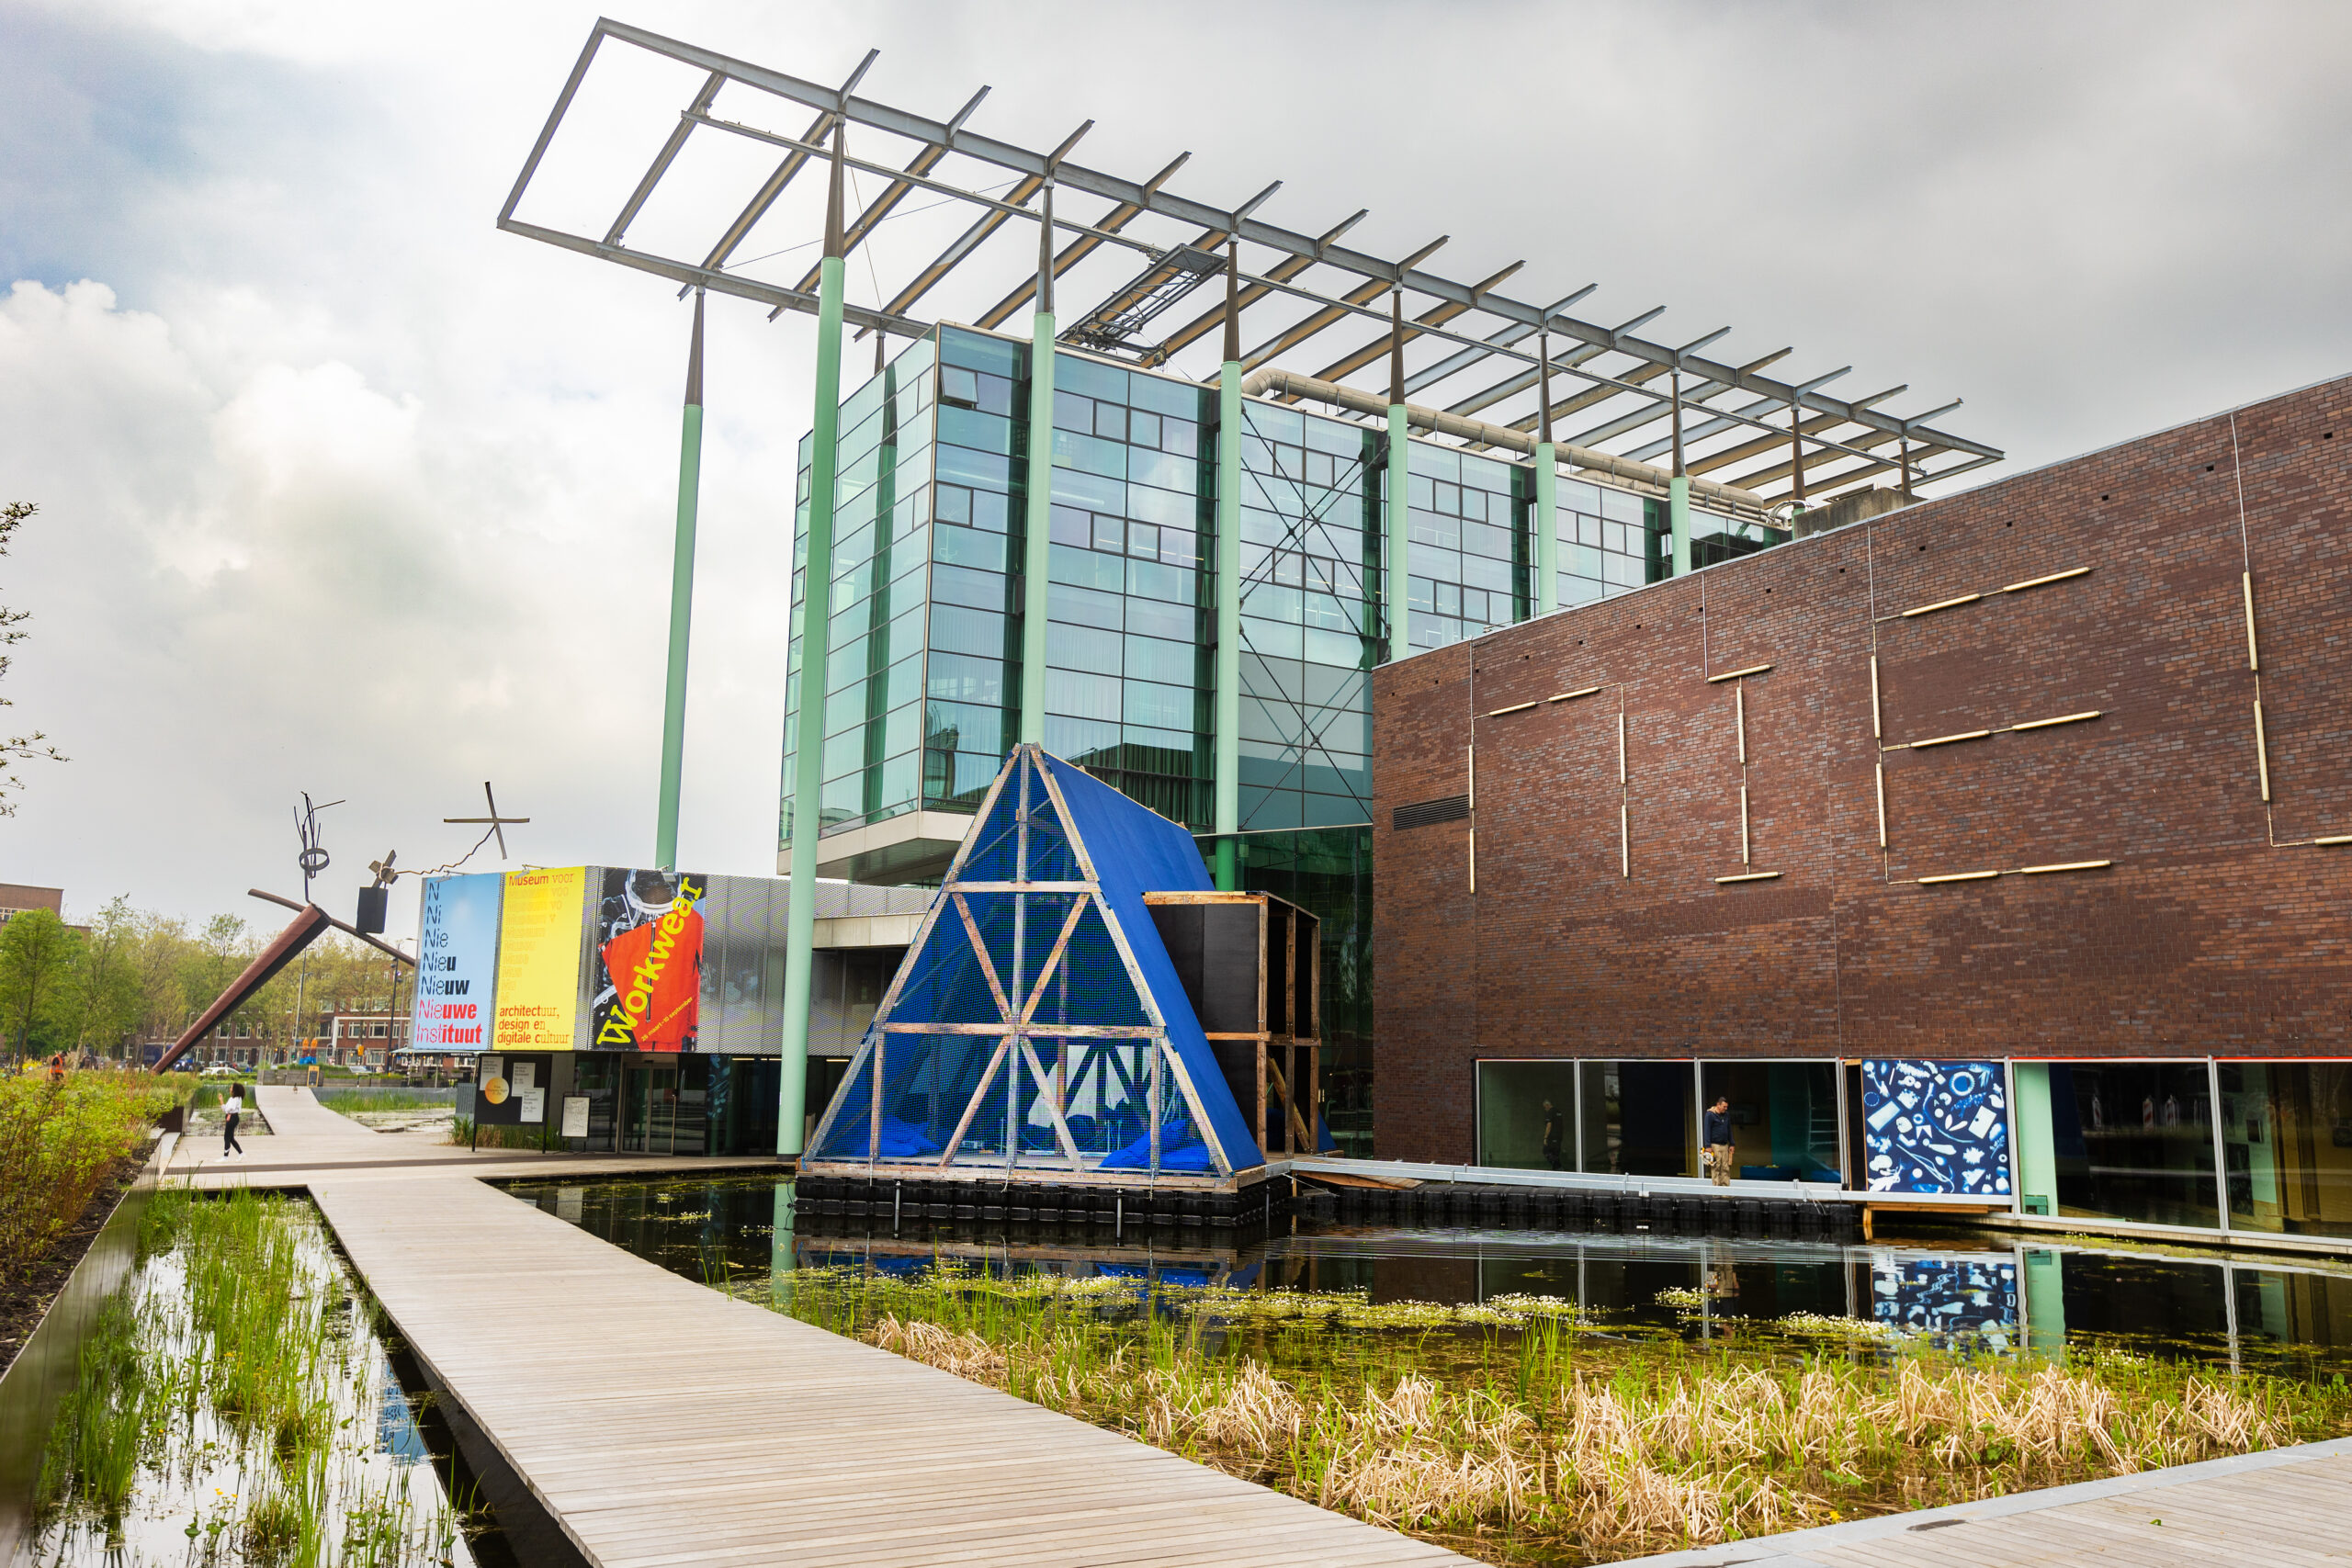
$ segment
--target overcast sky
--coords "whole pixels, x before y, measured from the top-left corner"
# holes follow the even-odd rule
[[[31,612],[0,725],[46,729],[72,761],[26,764],[17,816],[0,820],[0,880],[62,886],[80,914],[119,893],[166,913],[270,915],[244,888],[298,889],[291,808],[303,790],[330,800],[323,903],[345,914],[372,857],[431,865],[462,853],[485,777],[496,781],[518,862],[643,863],[651,854],[684,310],[660,281],[495,231],[493,217],[597,11],[590,5],[322,6],[315,0],[0,0],[0,498],[41,505],[0,570],[0,603]],[[870,44],[883,51],[862,93],[941,116],[991,83],[975,128],[1038,146],[1093,117],[1087,162],[1137,174],[1193,149],[1176,189],[1223,208],[1282,177],[1268,220],[1311,231],[1370,206],[1351,243],[1391,255],[1448,232],[1447,272],[1467,279],[1525,256],[1513,293],[1544,300],[1599,282],[1579,313],[1608,321],[1669,305],[1649,335],[1678,343],[1729,322],[1728,361],[1792,344],[1792,379],[1852,363],[1854,388],[1910,383],[1902,412],[1968,400],[1945,423],[2011,454],[1992,478],[2352,369],[2352,8],[2335,4],[1914,6],[865,4],[684,4],[616,16],[799,75],[838,81]],[[682,862],[715,873],[773,873],[793,446],[807,423],[810,321],[714,299]],[[652,151],[616,135],[624,186]]]

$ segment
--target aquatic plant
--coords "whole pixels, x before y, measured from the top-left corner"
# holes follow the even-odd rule
[[[1797,1313],[1777,1320],[1728,1320],[1729,1337],[1695,1345],[1670,1332],[1598,1327],[1559,1298],[1501,1295],[1482,1303],[1372,1303],[1360,1292],[1214,1290],[1127,1277],[989,1269],[944,1258],[911,1275],[830,1268],[799,1270],[737,1288],[781,1311],[1328,1506],[1508,1563],[1596,1561],[2184,1462],[2352,1429],[2352,1390],[2093,1351],[2065,1364],[1957,1355],[1871,1321]]]
[[[462,1554],[461,1515],[436,1493],[426,1471],[377,1450],[388,1370],[371,1304],[355,1290],[307,1203],[243,1190],[206,1201],[175,1188],[154,1195],[141,1227],[141,1259],[130,1283],[107,1305],[83,1352],[79,1377],[50,1434],[41,1483],[40,1561],[243,1562],[255,1568],[381,1568],[456,1564]]]

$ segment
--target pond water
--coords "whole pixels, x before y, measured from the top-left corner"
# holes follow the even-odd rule
[[[52,1423],[28,1562],[77,1568],[305,1563],[340,1568],[512,1568],[515,1561],[404,1349],[378,1318],[309,1203],[246,1194],[209,1201],[166,1193],[151,1204],[139,1265],[83,1345],[79,1382]]]
[[[511,1187],[514,1195],[673,1271],[710,1283],[738,1285],[797,1267],[848,1267],[904,1275],[945,1258],[968,1268],[1154,1277],[1173,1284],[1363,1292],[1371,1301],[1467,1303],[1510,1295],[1558,1297],[1597,1322],[1706,1338],[1734,1320],[1777,1320],[1796,1313],[1865,1319],[1941,1342],[2008,1354],[2118,1348],[2301,1376],[2352,1374],[2352,1266],[2132,1250],[2111,1245],[2025,1245],[1993,1232],[1952,1233],[1860,1245],[1623,1234],[1372,1227],[1285,1221],[1273,1235],[1193,1229],[1124,1234],[925,1223],[853,1235],[796,1228],[786,1180],[751,1179]]]

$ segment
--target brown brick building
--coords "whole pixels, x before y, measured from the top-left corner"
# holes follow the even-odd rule
[[[2287,1137],[2311,1143],[2309,1220],[2352,1223],[2352,1179],[2320,1169],[2352,1153],[2352,1077],[2338,1066],[2258,1069],[2207,1064],[2352,1057],[2352,378],[2302,390],[1385,666],[1374,674],[1377,1149],[1382,1157],[1612,1167],[1634,1144],[1636,1078],[1662,1094],[1659,1063],[1812,1061],[1812,1088],[1713,1068],[1703,1092],[1747,1100],[1740,1151],[1778,1164],[1861,1159],[1859,1064],[1871,1060],[2148,1062],[2012,1082],[2026,1193],[2034,1194],[2040,1097],[2079,1098],[2085,1132],[2129,1123],[2167,1142],[2124,1163],[2178,1172],[2189,1184],[2136,1218],[2185,1222],[2216,1166],[2291,1186]],[[2081,1148],[2062,1105],[2055,1158],[2099,1160]],[[1794,1134],[1793,1119],[1827,1120],[1833,1073],[1838,1134]],[[1572,1083],[1558,1061],[1622,1064]]]

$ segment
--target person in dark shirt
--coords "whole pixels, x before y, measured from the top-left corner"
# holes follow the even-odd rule
[[[1727,1186],[1736,1168],[1736,1154],[1727,1096],[1719,1095],[1707,1111],[1704,1120],[1704,1136],[1707,1146],[1709,1172],[1715,1185]]]
[[[1542,1140],[1543,1152],[1548,1167],[1555,1170],[1561,1169],[1565,1137],[1564,1119],[1559,1111],[1549,1100],[1543,1101],[1544,1120]]]

